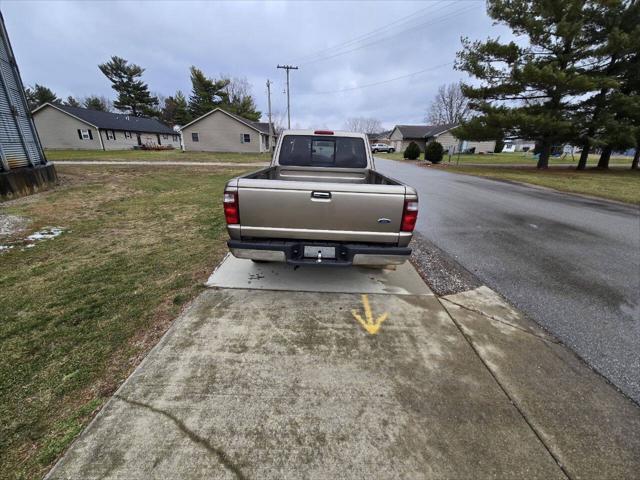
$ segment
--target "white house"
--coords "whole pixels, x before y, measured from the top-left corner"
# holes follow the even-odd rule
[[[108,150],[122,150],[131,149],[137,146],[170,146],[174,148],[180,148],[180,135],[171,128],[156,119],[144,117],[136,117],[131,115],[97,111],[84,108],[45,103],[33,111],[32,115],[41,141],[44,148],[53,149]]]
[[[183,150],[190,151],[235,152],[257,153],[268,152],[275,144],[275,135],[269,140],[269,124],[265,122],[257,122],[238,116],[220,108],[216,108],[180,128],[183,139]]]

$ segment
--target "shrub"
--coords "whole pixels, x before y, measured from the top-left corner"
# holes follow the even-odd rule
[[[416,143],[412,141],[406,148],[404,152],[404,158],[407,159],[411,160],[415,160],[419,158],[421,152],[419,147]]]
[[[444,150],[442,145],[436,141],[431,141],[426,145],[425,152],[425,159],[433,163],[440,163],[443,158],[443,154]]]
[[[503,139],[502,138],[498,138],[500,139],[497,139],[495,144],[494,153],[501,153],[503,149],[505,144]]]

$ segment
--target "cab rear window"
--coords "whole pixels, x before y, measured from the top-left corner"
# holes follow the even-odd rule
[[[315,166],[345,168],[367,168],[367,157],[364,142],[361,138],[316,136],[288,135],[283,138],[279,159],[279,164],[293,166]]]

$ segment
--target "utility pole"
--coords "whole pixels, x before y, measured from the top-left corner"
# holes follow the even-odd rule
[[[297,66],[285,65],[278,65],[277,68],[280,69],[285,69],[286,73],[286,77],[287,87],[286,91],[287,93],[287,107],[288,125],[288,129],[292,128],[291,127],[290,120],[290,98],[289,75],[289,71],[292,70],[297,70],[298,68]]]
[[[268,110],[269,132],[269,139],[268,144],[270,153],[273,150],[272,145],[274,133],[273,130],[272,118],[271,103],[271,96],[270,89],[271,83],[268,79],[266,83],[268,94]]]

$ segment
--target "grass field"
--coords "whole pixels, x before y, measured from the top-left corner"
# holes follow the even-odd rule
[[[134,167],[69,167],[58,167],[61,183],[55,190],[0,204],[0,213],[20,215],[31,220],[28,230],[20,234],[20,238],[45,226],[63,227],[66,231],[57,238],[38,243],[32,248],[14,248],[0,256],[0,478],[40,478],[167,329],[171,321],[202,288],[202,283],[226,251],[226,235],[220,200],[226,180],[242,170],[174,167],[153,170]],[[17,239],[13,238],[0,238],[0,245]]]
[[[443,163],[447,163],[464,165],[473,164],[512,165],[530,165],[535,166],[537,160],[533,158],[532,154],[514,153],[500,153],[498,154],[461,154],[458,159],[458,155],[452,155],[450,163],[448,155],[444,157]],[[580,156],[576,156],[573,162],[570,155],[564,159],[553,157],[549,160],[551,165],[557,165],[576,164]],[[611,157],[610,165],[631,165],[631,157]],[[402,152],[397,152],[390,154],[380,153],[375,155],[383,158],[404,161]],[[588,161],[588,166],[595,166],[598,161],[598,155],[590,155]],[[423,155],[419,161],[425,161]]]
[[[527,183],[573,193],[578,193],[635,204],[640,204],[640,171],[635,171],[625,168],[615,168],[608,170],[588,169],[584,171],[577,171],[573,168],[557,167],[546,170],[538,170],[533,167],[512,168],[484,166],[476,167],[459,165],[461,166],[448,166],[428,167],[443,169],[450,172],[467,174],[505,180]]]
[[[179,150],[150,151],[144,150],[123,150],[113,151],[91,150],[46,150],[45,153],[48,160],[53,161],[59,160],[76,161],[184,161],[211,162],[229,162],[234,163],[257,162],[269,162],[271,159],[271,154],[267,153],[260,154],[252,153],[228,153],[206,152],[183,152]]]

